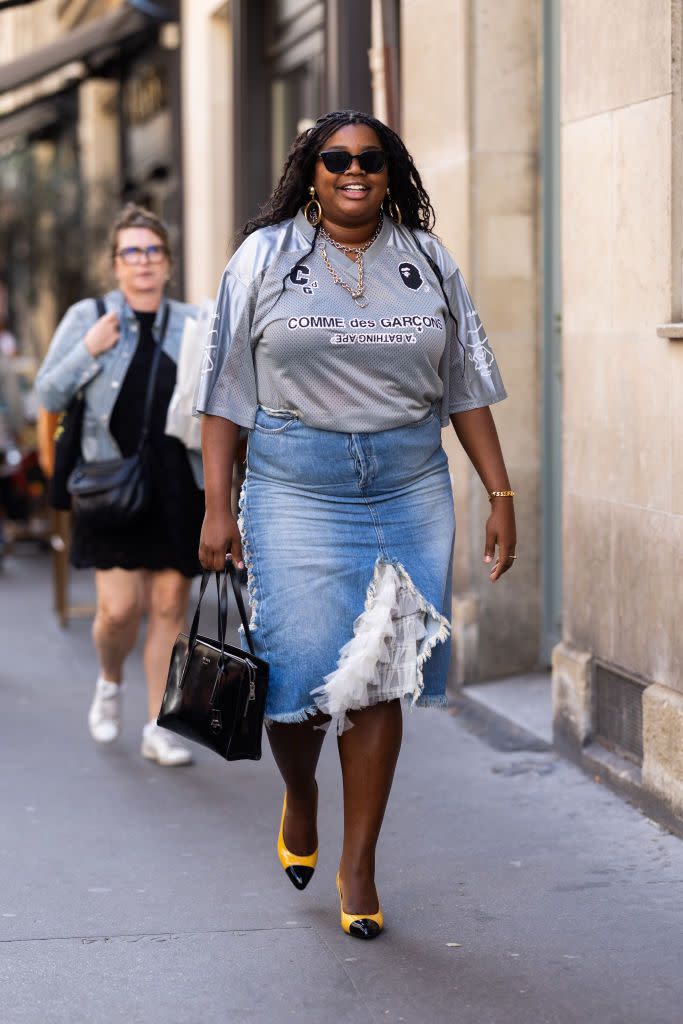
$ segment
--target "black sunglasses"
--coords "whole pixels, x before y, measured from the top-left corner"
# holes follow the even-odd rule
[[[348,170],[353,160],[357,159],[361,170],[369,174],[380,173],[386,166],[386,157],[384,152],[380,150],[370,150],[354,155],[342,150],[321,151],[319,156],[328,172],[335,174],[341,174]]]

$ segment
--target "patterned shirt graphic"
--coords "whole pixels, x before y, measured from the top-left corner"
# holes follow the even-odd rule
[[[253,427],[257,406],[295,412],[308,427],[346,432],[375,432],[419,421],[438,402],[444,427],[451,413],[487,406],[506,397],[498,367],[481,322],[456,264],[438,241],[424,232],[412,232],[385,219],[381,232],[364,256],[366,305],[362,307],[332,277],[317,246],[311,252],[314,230],[300,213],[295,219],[257,231],[246,239],[224,271],[206,349],[196,404],[197,411],[225,417],[247,428]],[[355,289],[358,266],[328,244],[326,253],[337,274]],[[443,290],[425,252],[438,267],[443,277]],[[444,290],[456,321],[449,315]]]

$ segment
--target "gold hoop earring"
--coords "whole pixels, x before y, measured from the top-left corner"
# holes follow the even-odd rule
[[[322,219],[322,207],[316,195],[315,188],[311,185],[308,190],[311,197],[304,207],[304,215],[311,226],[316,227],[319,225]]]
[[[402,222],[402,217],[400,209],[397,203],[392,198],[388,188],[384,199],[387,203],[387,211],[392,220],[394,220],[399,226]]]

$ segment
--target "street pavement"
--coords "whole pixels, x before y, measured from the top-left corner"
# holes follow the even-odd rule
[[[683,844],[539,743],[498,725],[471,724],[464,716],[424,710],[405,715],[405,740],[379,850],[378,883],[386,919],[386,933],[368,944],[342,934],[333,879],[340,848],[340,779],[334,739],[328,736],[320,767],[320,864],[306,892],[297,893],[280,868],[274,851],[283,790],[268,750],[260,762],[228,764],[200,749],[191,768],[163,769],[140,758],[139,744],[144,715],[144,688],[139,654],[129,661],[123,738],[112,748],[96,747],[87,734],[85,719],[95,674],[88,622],[78,621],[62,632],[52,616],[47,556],[24,551],[9,559],[0,583],[0,1024],[249,1024],[253,1022],[463,1024],[679,1024],[683,1018],[681,973],[683,872]],[[75,589],[80,601],[92,594],[89,576],[80,574]]]

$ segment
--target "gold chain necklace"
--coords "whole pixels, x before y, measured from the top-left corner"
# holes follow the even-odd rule
[[[383,216],[380,210],[380,215],[376,229],[371,238],[360,246],[348,246],[333,239],[325,229],[321,227],[319,247],[323,261],[331,276],[334,283],[341,286],[350,294],[352,299],[362,308],[366,308],[368,304],[364,295],[364,273],[363,254],[367,251],[377,238],[381,230],[383,222]],[[356,262],[358,269],[357,284],[355,290],[338,276],[331,263],[326,248],[327,242],[342,253],[351,253],[357,256]]]

